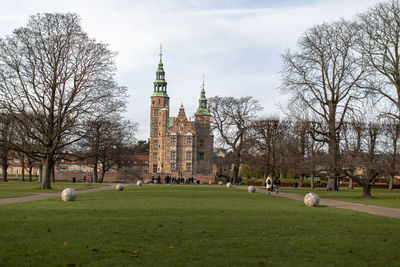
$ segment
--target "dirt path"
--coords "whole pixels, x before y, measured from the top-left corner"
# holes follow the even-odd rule
[[[376,215],[395,218],[400,218],[400,209],[391,208],[376,206],[362,204],[349,202],[326,199],[320,198],[320,206],[327,206],[344,209],[352,210],[371,214]],[[271,193],[271,196],[284,197],[300,201],[304,201],[304,196],[298,195],[297,194],[283,193],[275,194],[277,193]],[[266,190],[261,189],[257,189],[257,193],[258,192],[266,194]],[[244,186],[241,186],[242,189],[248,189]]]
[[[61,192],[56,192],[54,193],[43,193],[39,194],[20,197],[0,199],[0,205],[4,205],[18,203],[29,202],[33,201],[49,199],[54,198],[60,198],[61,194]],[[115,185],[108,185],[110,186],[106,186],[90,189],[77,191],[78,194],[84,193],[97,192],[102,191],[111,190],[115,189]]]

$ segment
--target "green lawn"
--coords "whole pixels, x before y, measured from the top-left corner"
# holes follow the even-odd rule
[[[244,190],[212,186],[164,186],[131,186],[122,191],[107,191],[77,195],[77,201],[65,203],[58,199],[0,206],[0,266],[188,266],[398,266],[400,234],[400,220],[327,207],[307,208],[302,202],[255,193],[251,194]]]
[[[340,188],[340,191],[328,191],[324,188],[313,188],[315,189],[307,188],[296,188],[298,189],[290,188],[280,188],[280,192],[294,193],[295,194],[304,195],[308,192],[314,192],[322,198],[351,202],[359,203],[363,204],[380,206],[394,208],[400,208],[400,191],[398,190],[374,189],[371,193],[373,197],[372,199],[366,199],[362,198],[362,188],[356,188],[352,190],[346,188]]]
[[[76,184],[61,182],[52,183],[52,189],[40,189],[40,184],[36,182],[22,182],[10,181],[8,182],[0,182],[0,198],[8,198],[39,194],[39,193],[60,192],[64,189],[68,187],[72,187],[76,190],[84,190],[97,187],[104,186],[104,184],[95,184],[89,187],[89,186],[83,183],[74,183]]]

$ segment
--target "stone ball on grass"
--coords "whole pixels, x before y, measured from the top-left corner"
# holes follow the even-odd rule
[[[319,205],[320,198],[319,197],[317,194],[310,192],[311,193],[307,193],[304,198],[304,202],[307,207],[315,207]]]
[[[140,180],[137,181],[137,186],[142,186],[143,182]]]
[[[227,188],[231,188],[232,187],[232,183],[230,182],[229,181],[226,185]]]
[[[124,185],[120,183],[118,184],[117,184],[115,188],[117,191],[121,191],[124,190]]]
[[[248,186],[248,192],[251,193],[255,193],[256,191],[256,187],[254,186]]]
[[[214,183],[211,181],[208,182],[210,186],[212,184]]]
[[[224,184],[221,180],[220,182],[219,180],[218,185],[222,186]]]
[[[63,190],[61,194],[61,199],[65,202],[70,201],[74,201],[76,198],[76,191],[72,188],[67,188]]]

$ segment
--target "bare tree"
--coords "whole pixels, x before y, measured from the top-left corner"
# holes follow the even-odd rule
[[[325,142],[328,146],[329,159],[327,163],[328,171],[328,181],[327,190],[338,190],[336,181],[341,175],[339,144],[339,133],[346,117],[354,101],[362,96],[360,91],[355,90],[358,83],[361,79],[364,71],[353,48],[355,40],[356,26],[352,23],[343,20],[330,24],[318,25],[308,30],[299,40],[299,52],[294,53],[287,51],[283,56],[283,78],[281,88],[282,92],[290,95],[289,105],[295,105],[303,110],[298,111],[308,110],[312,116],[323,122],[327,127],[323,127],[314,131],[314,136],[316,140]]]
[[[211,127],[217,130],[220,142],[233,152],[233,158],[234,164],[233,171],[233,175],[236,180],[241,161],[241,156],[250,122],[255,118],[256,113],[262,110],[262,109],[257,100],[250,96],[238,98],[230,97],[222,97],[216,96],[209,99],[208,102],[211,115]]]
[[[290,129],[291,125],[289,121],[285,121],[275,117],[265,117],[267,118],[253,120],[249,127],[250,146],[253,148],[247,153],[254,154],[255,157],[260,159],[255,162],[262,165],[262,170],[266,178],[269,174],[274,177],[279,174],[282,179],[285,167],[285,164],[288,160],[288,150],[289,144],[288,139],[288,135],[290,135]]]
[[[8,182],[7,172],[8,166],[9,168],[10,155],[11,149],[9,143],[11,142],[11,138],[12,130],[11,131],[12,123],[10,117],[8,114],[3,113],[0,117],[0,150],[0,156],[2,172],[2,178],[3,182]]]
[[[106,45],[89,38],[80,26],[80,18],[75,14],[38,14],[30,17],[27,26],[15,30],[11,36],[5,38],[0,41],[0,107],[10,113],[13,119],[25,129],[29,137],[37,143],[35,154],[41,158],[43,171],[42,188],[50,188],[50,178],[56,154],[80,139],[83,133],[82,126],[83,119],[93,114],[101,103],[114,96],[116,86],[113,77],[115,70],[115,65],[113,60],[115,53],[111,52]],[[18,144],[14,144],[16,150],[24,150]]]
[[[378,175],[384,172],[383,168],[382,157],[379,157],[378,145],[379,139],[383,131],[382,125],[378,123],[370,122],[365,123],[361,120],[354,120],[349,126],[353,129],[349,130],[354,132],[353,140],[348,142],[353,144],[349,146],[350,150],[345,152],[345,161],[343,170],[346,175],[363,187],[363,198],[371,198],[371,184]],[[352,138],[349,133],[346,138]]]
[[[134,141],[134,134],[137,128],[137,125],[129,121],[125,121],[117,116],[113,116],[113,118],[93,121],[87,124],[88,126],[88,132],[82,140],[81,145],[85,151],[86,150],[89,157],[88,160],[93,167],[94,177],[94,182],[102,182],[105,174],[109,170],[113,167],[117,167],[124,158],[121,152],[121,148],[132,146]],[[100,173],[100,178],[98,172],[99,174],[98,165],[101,164]]]
[[[393,183],[395,175],[399,172],[398,155],[399,151],[400,131],[400,124],[397,119],[392,119],[386,121],[384,125],[385,141],[385,153],[387,153],[389,157],[389,163],[387,167],[387,171],[389,175],[389,185],[388,189],[391,190],[393,189]]]
[[[400,4],[398,0],[393,0],[388,2],[380,3],[375,6],[366,12],[359,15],[359,27],[357,44],[359,50],[365,57],[364,63],[366,64],[368,73],[365,88],[392,104],[396,108],[386,113],[386,115],[400,119],[400,24]]]

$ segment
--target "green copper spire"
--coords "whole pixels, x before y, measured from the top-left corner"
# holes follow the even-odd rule
[[[201,93],[199,101],[199,106],[195,114],[196,115],[203,115],[210,116],[210,114],[207,108],[207,100],[205,96],[204,83],[204,74],[203,76],[203,82],[201,88]]]
[[[167,92],[167,83],[165,80],[165,72],[163,68],[162,55],[162,46],[160,43],[160,59],[156,73],[156,79],[154,82],[154,91],[152,97],[155,96],[157,96],[168,97]]]

